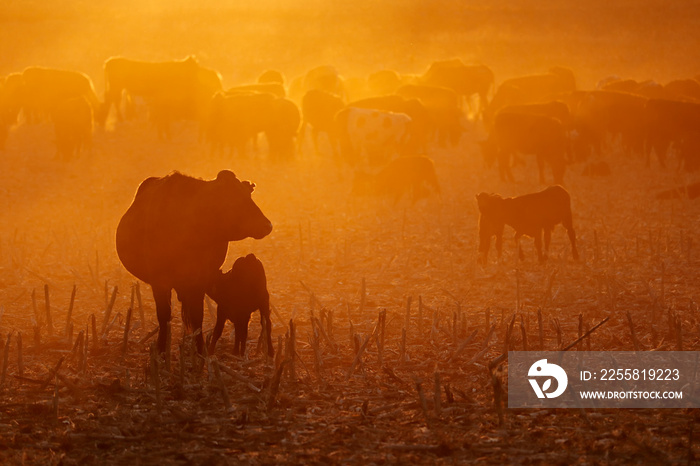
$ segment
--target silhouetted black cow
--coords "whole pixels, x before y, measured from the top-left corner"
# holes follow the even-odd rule
[[[441,193],[433,162],[430,158],[422,156],[408,156],[396,158],[375,175],[362,172],[356,172],[353,187],[353,194],[360,195],[392,196],[396,204],[404,194],[410,193],[413,203],[428,194],[427,187],[432,188],[437,194]]]
[[[164,351],[166,343],[166,324],[171,320],[171,290],[175,289],[182,304],[182,319],[188,331],[202,328],[204,295],[225,259],[229,241],[238,241],[249,237],[260,239],[271,233],[272,225],[252,199],[254,184],[238,180],[233,172],[224,169],[215,179],[207,181],[190,177],[176,172],[161,178],[151,177],[141,183],[131,205],[120,221],[116,233],[117,253],[124,267],[132,274],[152,287],[160,329],[158,343],[159,351]],[[203,340],[201,334],[197,338],[198,349],[202,349]]]
[[[209,349],[209,355],[214,353],[216,343],[222,334],[226,320],[230,320],[234,325],[235,331],[234,354],[244,356],[248,332],[248,326],[252,313],[259,309],[263,334],[266,334],[268,353],[270,357],[274,355],[271,336],[271,327],[269,297],[263,264],[253,253],[236,260],[230,271],[218,274],[213,281],[207,293],[217,304],[217,318]]]
[[[563,183],[563,179],[566,168],[566,155],[569,150],[569,146],[565,129],[563,125],[558,119],[546,116],[529,113],[500,111],[495,119],[494,128],[487,140],[482,142],[482,151],[486,162],[489,167],[497,160],[501,179],[505,181],[515,181],[511,169],[511,160],[517,153],[535,155],[537,162],[540,183],[545,183],[544,176],[544,164],[549,164],[552,170],[554,182],[559,184]]]
[[[500,259],[502,244],[503,225],[507,224],[515,229],[515,237],[520,260],[524,258],[519,242],[521,236],[526,235],[534,238],[540,263],[546,258],[554,226],[561,223],[566,228],[571,243],[573,260],[578,260],[578,252],[576,246],[575,232],[573,228],[569,194],[563,187],[556,185],[549,187],[542,191],[511,198],[504,198],[496,194],[479,193],[476,197],[480,212],[479,225],[480,242],[479,247],[479,264],[486,263],[492,235],[496,237],[496,248]],[[542,234],[544,230],[545,255],[542,254]]]
[[[649,165],[652,149],[656,154],[661,166],[665,166],[665,161],[669,147],[674,143],[679,153],[679,161],[687,171],[693,171],[699,168],[700,160],[698,156],[698,141],[700,137],[700,104],[692,102],[679,101],[662,99],[650,99],[646,104],[644,111],[647,126],[646,139],[646,151],[647,165]]]

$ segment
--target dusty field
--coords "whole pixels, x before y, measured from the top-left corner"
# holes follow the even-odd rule
[[[43,124],[14,127],[0,161],[0,305],[0,378],[0,462],[6,464],[347,463],[694,463],[699,456],[696,410],[508,410],[497,380],[505,387],[506,372],[487,367],[507,349],[556,349],[577,340],[580,329],[610,319],[582,343],[585,350],[634,350],[628,311],[642,349],[698,350],[700,334],[698,262],[700,206],[697,201],[656,201],[655,193],[693,178],[612,152],[606,154],[614,174],[608,178],[583,178],[581,165],[568,166],[567,177],[582,261],[572,262],[564,229],[555,230],[549,262],[538,265],[531,240],[522,241],[528,260],[519,264],[508,232],[502,262],[476,266],[478,212],[474,195],[485,190],[511,196],[540,189],[533,160],[515,169],[517,184],[500,183],[496,170],[485,170],[476,142],[484,136],[478,124],[464,135],[458,147],[431,149],[443,193],[413,205],[350,196],[353,170],[307,151],[292,163],[274,164],[263,153],[239,159],[210,157],[208,148],[197,143],[197,127],[181,123],[171,142],[160,142],[146,122],[139,120],[96,132],[93,153],[67,163],[55,159],[51,125]],[[140,284],[144,322],[136,311],[125,351],[122,342],[135,279],[120,265],[113,243],[116,226],[142,179],[176,171],[211,179],[224,167],[257,184],[254,199],[275,225],[266,239],[231,243],[224,270],[239,256],[254,252],[265,264],[273,306],[273,341],[280,358],[267,361],[254,346],[261,327],[253,316],[247,359],[233,358],[227,329],[217,348],[220,380],[211,363],[192,356],[188,338],[183,340],[178,304],[174,312],[171,369],[161,367],[157,382],[151,369],[149,333],[158,326],[150,289]],[[37,64],[86,70],[101,89],[100,63],[111,54],[167,59],[195,52],[223,73],[227,85],[249,80],[273,65],[292,76],[313,65],[347,57],[344,40],[308,55],[312,32],[285,53],[273,42],[259,42],[260,52],[231,53],[243,36],[286,38],[295,24],[320,15],[312,9],[288,12],[274,24],[249,22],[238,38],[217,48],[210,36],[223,37],[229,25],[207,9],[189,46],[154,34],[140,43],[134,35],[109,35],[77,57],[79,32],[99,29],[98,12],[76,2],[74,10],[35,12],[27,1],[10,6],[1,43],[27,36],[27,47],[4,55],[1,74]],[[578,55],[574,52],[610,37],[606,28],[594,35],[592,15],[581,20],[578,33],[566,30],[568,41],[527,58],[515,48],[514,36],[494,33],[495,26],[518,24],[533,44],[551,40],[533,25],[539,17],[551,24],[576,14],[564,8],[547,9],[547,15],[517,20],[507,5],[480,12],[461,36],[452,34],[462,24],[437,15],[426,28],[417,21],[423,11],[415,1],[413,11],[399,22],[421,39],[408,61],[405,42],[383,44],[378,55],[363,61],[362,48],[352,49],[357,61],[341,63],[359,74],[385,65],[420,74],[432,59],[455,55],[489,64],[494,50],[508,50],[493,60],[498,80],[570,62],[585,87],[613,72],[642,79],[654,77],[662,81],[698,72],[675,55],[694,49],[694,36],[676,46],[655,43],[640,34],[651,20],[645,15],[615,38],[616,53],[623,54],[642,44],[623,69],[614,69],[610,56]],[[292,319],[296,335],[295,369],[274,380]],[[692,29],[692,5],[685,11],[672,11],[666,22],[674,37]],[[93,340],[92,314],[99,334],[114,289],[116,296],[106,337]],[[71,338],[64,334],[72,288],[76,286]],[[122,10],[124,22],[134,27],[158,12],[131,18]],[[374,332],[381,311],[386,311],[384,333]],[[45,307],[45,288],[50,295],[51,335]],[[364,31],[365,45],[385,31]],[[641,57],[668,49],[656,62]],[[80,347],[80,331],[89,333],[88,346]],[[23,370],[20,376],[18,341],[21,333]],[[224,57],[236,56],[245,66],[236,67]],[[538,308],[543,320],[543,340],[539,339]],[[205,331],[213,327],[212,317],[205,313]],[[184,19],[175,25],[186,30],[191,25]],[[615,7],[602,16],[610,23]],[[437,34],[445,20],[445,37]]]

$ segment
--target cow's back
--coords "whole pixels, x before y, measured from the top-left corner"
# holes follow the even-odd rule
[[[199,200],[208,183],[176,172],[161,178],[147,178],[139,187],[131,205],[120,221],[116,234],[117,253],[125,268],[136,277],[150,284],[157,282],[169,283],[180,280],[179,274],[187,274],[186,268],[194,262],[198,263],[206,257],[198,258],[198,254],[206,256],[205,251],[222,247],[218,243],[206,244],[204,240],[200,244],[192,239],[199,236],[198,230],[202,227],[199,223],[201,206]],[[224,258],[227,244],[226,240],[222,241]]]
[[[551,228],[559,223],[571,221],[570,195],[564,188],[558,185],[553,185],[539,192],[527,194],[506,200],[508,213],[506,222],[518,231],[532,236],[542,228]]]

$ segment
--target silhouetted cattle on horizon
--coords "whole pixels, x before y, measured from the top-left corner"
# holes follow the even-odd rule
[[[243,257],[239,257],[228,272],[224,273],[220,271],[215,276],[207,293],[217,304],[217,318],[208,351],[210,355],[214,353],[216,343],[221,336],[226,320],[230,320],[234,325],[235,330],[234,355],[245,356],[249,321],[253,312],[259,310],[263,335],[266,335],[268,355],[273,357],[274,351],[272,344],[269,296],[264,268],[262,263],[253,253]]]
[[[131,205],[121,219],[116,231],[116,246],[118,255],[125,268],[137,278],[151,285],[155,302],[159,326],[158,348],[161,352],[165,350],[168,323],[171,318],[171,290],[175,289],[182,304],[182,317],[185,328],[191,331],[202,328],[204,295],[211,285],[225,259],[229,241],[237,241],[247,238],[262,239],[272,231],[272,225],[252,199],[254,184],[239,180],[233,172],[224,169],[212,180],[205,181],[176,172],[161,178],[151,177],[141,183]],[[198,350],[202,350],[203,339],[201,333],[197,337]]]
[[[413,203],[429,194],[428,187],[440,195],[440,189],[433,162],[430,158],[423,156],[407,156],[398,158],[392,161],[375,174],[369,174],[361,171],[356,172],[353,184],[353,195],[367,195],[392,197],[395,204],[406,194],[410,194]]]
[[[569,193],[562,187],[557,185],[548,187],[542,191],[510,198],[504,198],[497,194],[480,193],[476,197],[480,213],[479,222],[479,264],[486,264],[492,236],[496,236],[496,248],[500,259],[502,248],[502,238],[504,226],[508,224],[515,229],[515,239],[520,260],[525,259],[519,243],[520,238],[524,235],[534,238],[539,261],[542,262],[546,259],[551,239],[551,233],[556,225],[560,223],[566,228],[571,245],[572,255],[575,261],[579,258],[576,243],[575,231],[573,227]],[[544,231],[544,237],[545,255],[542,254],[542,235]]]
[[[481,143],[482,150],[487,166],[491,166],[494,161],[498,162],[499,173],[502,181],[515,181],[511,169],[511,164],[514,157],[518,153],[536,156],[540,183],[545,184],[544,169],[545,164],[551,166],[554,182],[559,184],[563,183],[564,174],[566,169],[566,156],[569,144],[564,126],[558,119],[543,115],[527,113],[502,111],[498,113],[495,120],[494,127],[488,139]]]

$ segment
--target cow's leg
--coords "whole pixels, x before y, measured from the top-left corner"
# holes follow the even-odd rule
[[[550,246],[552,229],[548,228],[544,228],[544,241],[545,259],[548,257],[549,247]]]
[[[522,234],[520,233],[516,233],[514,238],[518,252],[518,256],[520,261],[524,261],[524,255],[521,247],[520,240],[522,236]]]
[[[502,241],[503,231],[503,227],[502,225],[500,229],[496,231],[495,236],[496,236],[495,243],[495,247],[497,251],[497,259],[500,261],[501,256],[502,252]],[[488,247],[486,250],[488,251]]]
[[[171,289],[166,287],[160,287],[152,284],[152,290],[156,306],[157,317],[159,324],[158,349],[161,353],[166,351],[167,329],[167,325],[171,319]]]
[[[537,168],[538,166],[539,180],[540,184],[545,184],[544,167],[544,156],[539,154],[536,156]]]
[[[235,320],[235,334],[234,351],[234,355],[245,356],[248,330],[248,326],[250,318],[250,313],[245,316],[237,316]]]
[[[567,226],[567,233],[569,237],[572,249],[572,255],[574,260],[578,261],[579,259],[579,255],[577,250],[575,232],[573,228],[573,226],[569,226],[568,228]]]
[[[213,355],[215,351],[215,347],[218,340],[221,336],[225,325],[226,319],[221,317],[217,316],[217,320],[215,325],[210,343],[208,349],[208,354]]]
[[[182,304],[182,317],[185,328],[188,332],[200,331],[196,338],[198,352],[202,353],[204,346],[203,336],[201,332],[202,328],[204,308],[204,291],[197,289],[187,289],[183,290],[177,290],[178,297]]]
[[[534,240],[538,256],[538,260],[541,264],[544,260],[544,258],[542,252],[542,232],[541,230],[536,233]]]

